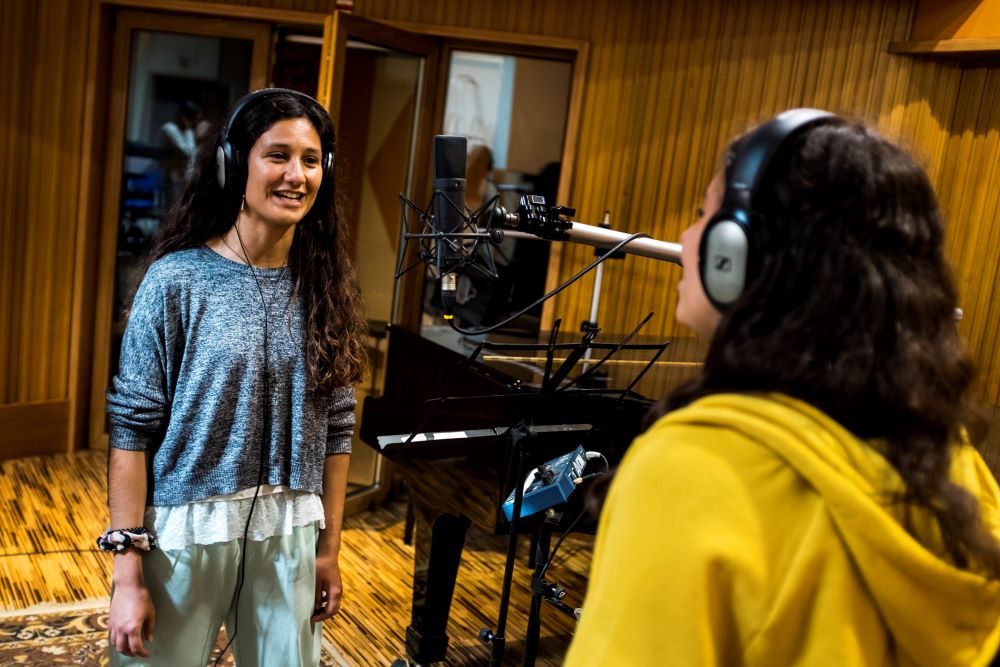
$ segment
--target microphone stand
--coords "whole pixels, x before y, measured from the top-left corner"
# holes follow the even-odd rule
[[[534,667],[536,661],[540,634],[540,616],[543,601],[577,621],[579,620],[579,611],[562,602],[566,595],[566,591],[545,579],[545,570],[549,563],[551,538],[553,530],[561,518],[554,508],[549,508],[538,529],[535,556],[535,568],[531,578],[531,598],[526,632],[524,653],[522,667]]]
[[[598,331],[598,317],[604,269],[603,261],[595,268],[595,276],[589,316],[587,320],[581,323],[581,330],[585,333]],[[592,348],[588,346],[584,354],[582,366],[582,373],[586,374],[589,369],[592,355]],[[610,211],[605,211],[600,228],[610,230]],[[596,247],[595,255],[600,256],[608,251]],[[622,259],[622,254],[616,253],[610,259]]]
[[[514,456],[516,458],[515,493],[509,532],[505,567],[497,625],[495,633],[488,628],[480,629],[479,639],[492,647],[491,656],[491,667],[501,667],[505,648],[506,639],[504,634],[510,597],[513,574],[516,557],[518,530],[524,491],[523,477],[525,473],[528,452],[524,442],[530,438],[530,431],[526,422],[522,418],[510,428],[509,432]]]
[[[524,477],[528,455],[528,445],[531,435],[530,430],[524,419],[520,419],[509,430],[516,465],[514,499],[507,546],[506,558],[496,632],[484,627],[479,632],[479,639],[492,647],[490,667],[501,667],[506,646],[505,630],[511,593],[524,491]],[[549,563],[552,528],[559,521],[559,515],[550,507],[535,533],[533,558],[534,570],[531,579],[531,598],[528,617],[522,667],[534,667],[536,660],[539,641],[541,605],[543,600],[578,621],[578,611],[561,602],[567,593],[543,578]]]
[[[543,597],[548,592],[549,584],[542,578],[543,570],[548,559],[551,537],[550,520],[555,516],[551,509],[546,512],[546,516],[538,528],[537,543],[534,557],[535,563],[535,569],[531,578],[531,597],[526,632],[524,653],[522,663],[523,667],[533,667],[536,660],[540,631],[540,623],[541,605]]]
[[[581,324],[581,328],[584,332],[598,330],[598,323],[597,316],[599,311],[600,297],[604,268],[604,263],[600,263],[595,270],[595,276],[590,311],[588,319]],[[583,358],[582,370],[585,374],[589,368],[592,354],[592,349],[588,346]],[[602,226],[610,226],[609,219],[609,214],[606,210]]]
[[[539,195],[522,195],[517,210],[509,211],[499,204],[499,194],[470,214],[462,212],[464,223],[460,230],[444,231],[439,228],[431,211],[437,199],[443,196],[448,205],[456,207],[441,191],[435,190],[427,210],[422,209],[403,195],[399,195],[401,209],[400,222],[400,243],[395,274],[396,280],[422,262],[431,268],[435,276],[471,269],[496,280],[498,275],[490,253],[478,250],[481,243],[499,244],[504,237],[568,241],[609,249],[624,243],[619,252],[680,264],[681,244],[611,230],[608,225],[595,226],[576,222],[565,217],[575,215],[575,208],[547,205],[544,197]],[[407,246],[411,240],[419,243],[416,262],[404,267]],[[409,212],[417,216],[422,230],[411,233]],[[439,248],[449,249],[455,257],[439,257]]]
[[[509,212],[495,201],[490,202],[488,226],[491,230],[503,229],[503,235],[518,238],[538,238],[550,240],[569,241],[610,249],[629,238],[629,234],[612,230],[605,226],[590,225],[570,220],[567,216],[575,216],[575,209],[562,206],[548,206],[543,196],[535,195],[522,195],[517,211]],[[681,248],[680,244],[645,237],[631,239],[620,251],[624,253],[680,264]]]
[[[641,234],[631,235],[610,230],[606,213],[605,224],[599,227],[575,222],[566,218],[575,214],[575,209],[546,205],[544,197],[537,195],[522,195],[517,211],[509,212],[499,204],[498,195],[470,215],[463,214],[464,224],[460,229],[446,231],[436,228],[434,215],[420,208],[401,194],[401,243],[397,261],[396,278],[422,262],[435,267],[438,274],[454,273],[463,268],[473,268],[493,278],[498,276],[489,253],[479,262],[478,243],[499,244],[505,235],[520,238],[572,241],[680,264],[681,245],[648,238]],[[524,494],[523,478],[527,465],[530,428],[522,417],[509,430],[512,452],[515,462],[515,487],[500,605],[496,629],[481,628],[478,639],[491,646],[491,667],[501,667],[506,643],[505,633]],[[539,527],[535,546],[535,571],[532,577],[532,596],[523,664],[527,667],[535,664],[540,628],[540,608],[543,600],[575,618],[577,612],[560,601],[565,593],[542,578],[547,567],[551,528],[544,523]],[[543,393],[556,391],[571,366],[585,354],[584,377],[603,364],[610,354],[590,369],[591,346],[597,333],[596,319],[599,306],[604,261],[598,261],[590,318],[584,325],[583,349],[571,354],[557,373],[552,374],[552,355],[555,345],[555,331],[549,346]],[[409,267],[403,267],[407,244],[411,239],[420,243],[417,262]],[[412,234],[409,230],[408,211],[417,212],[424,231]],[[658,357],[658,353],[622,396],[622,399]],[[454,250],[454,258],[441,257],[438,248]],[[443,194],[435,189],[429,209],[433,209],[433,200]],[[581,276],[582,272],[558,289],[563,288]],[[409,435],[411,441],[418,429]],[[655,346],[661,352],[665,346]]]

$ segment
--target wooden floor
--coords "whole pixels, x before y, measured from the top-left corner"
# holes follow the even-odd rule
[[[109,596],[111,557],[97,550],[93,539],[106,528],[105,488],[105,453],[86,451],[75,454],[0,461],[0,610],[16,610],[49,603],[66,603]],[[341,564],[346,596],[342,613],[326,623],[324,630],[342,653],[358,667],[387,665],[404,654],[404,629],[409,621],[413,548],[402,543],[405,504],[398,500],[346,519]],[[485,535],[473,526],[469,532],[453,603],[449,627],[450,648],[446,665],[489,665],[489,647],[477,641],[480,628],[495,629],[502,581],[506,538]],[[588,538],[572,536],[564,542],[546,577],[567,590],[566,605],[581,607],[591,550]],[[521,665],[529,596],[528,586],[527,543],[520,546],[507,625],[505,665]],[[560,665],[573,629],[573,620],[545,605],[537,665]]]

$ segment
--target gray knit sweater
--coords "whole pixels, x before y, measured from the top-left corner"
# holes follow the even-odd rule
[[[263,437],[266,449],[263,483],[321,494],[323,466],[326,454],[350,452],[355,402],[353,387],[342,387],[328,398],[307,390],[299,301],[289,304],[293,284],[285,269],[255,269],[268,305],[267,355],[264,351],[265,331],[264,306],[250,267],[226,259],[206,247],[171,253],[152,264],[136,293],[122,345],[119,371],[107,396],[111,447],[150,452],[147,503],[157,506],[175,505],[256,486]],[[268,390],[265,394],[265,357],[270,374]],[[270,419],[265,420],[265,400],[270,402]]]

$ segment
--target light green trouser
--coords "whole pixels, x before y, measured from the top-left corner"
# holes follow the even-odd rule
[[[237,632],[230,648],[239,667],[313,667],[319,665],[322,625],[310,623],[315,594],[315,555],[318,527],[313,524],[294,529],[293,535],[273,537],[261,542],[247,540],[246,571],[237,611],[236,598],[239,566],[242,554],[242,540],[208,545],[197,545],[174,551],[155,550],[143,556],[143,573],[156,610],[154,642],[144,642],[151,655],[148,659],[126,658],[110,647],[110,666],[147,665],[151,667],[205,667],[223,622],[230,637]]]

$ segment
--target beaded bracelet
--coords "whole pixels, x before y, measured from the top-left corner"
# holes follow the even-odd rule
[[[135,528],[110,529],[97,538],[97,546],[103,551],[123,552],[131,546],[146,552],[156,549],[156,537],[144,527],[133,527]]]

